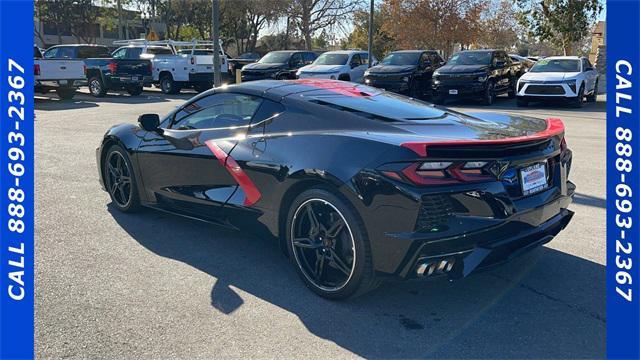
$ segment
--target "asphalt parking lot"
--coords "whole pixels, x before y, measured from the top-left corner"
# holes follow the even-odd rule
[[[445,280],[386,284],[369,294],[348,302],[331,302],[318,297],[306,289],[274,242],[149,210],[133,215],[117,213],[109,204],[109,195],[98,187],[95,149],[107,128],[117,123],[135,122],[139,114],[149,112],[164,114],[194,94],[168,96],[154,90],[139,97],[112,94],[98,100],[83,92],[70,102],[59,101],[54,95],[36,98],[36,356],[40,358],[189,358],[257,357],[262,358],[353,358],[603,358],[605,354],[605,96],[579,110],[555,105],[515,108],[515,101],[500,97],[491,108],[470,102],[447,104],[455,110],[501,111],[539,117],[560,117],[566,124],[568,146],[575,152],[571,177],[579,189],[571,209],[577,213],[569,227],[549,244],[504,266],[453,283]]]

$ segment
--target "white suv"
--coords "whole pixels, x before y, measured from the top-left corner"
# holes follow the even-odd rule
[[[312,64],[304,66],[297,71],[296,76],[301,79],[306,78],[315,78],[332,79],[362,83],[364,79],[364,73],[368,67],[368,55],[367,51],[349,50],[343,51],[331,51],[321,54]],[[375,64],[375,57],[373,63]]]
[[[587,102],[595,102],[598,90],[598,74],[587,58],[572,56],[545,57],[534,64],[529,71],[520,77],[517,86],[517,106],[527,106],[530,101],[543,100],[553,98],[564,98],[571,101],[573,107],[581,107],[586,96]]]

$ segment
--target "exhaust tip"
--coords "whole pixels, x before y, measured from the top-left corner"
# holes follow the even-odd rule
[[[426,261],[419,263],[416,269],[416,273],[418,277],[422,277],[443,274],[450,272],[453,268],[455,264],[455,258],[449,258],[451,259],[446,259],[431,261]]]

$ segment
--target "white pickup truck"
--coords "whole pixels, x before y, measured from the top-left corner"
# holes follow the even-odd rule
[[[35,85],[34,92],[44,94],[54,89],[60,98],[65,100],[72,99],[75,95],[77,88],[86,84],[85,68],[83,60],[61,59],[43,59],[40,50],[34,45],[34,67]]]
[[[131,40],[115,41],[114,45],[123,45],[112,53],[114,58],[133,59],[150,59],[152,64],[153,83],[159,86],[162,92],[169,94],[179,93],[181,89],[191,87],[200,92],[210,89],[213,84],[213,47],[211,41],[175,41],[171,40],[155,41]],[[220,57],[220,66],[222,74],[227,72],[227,58],[221,50]]]

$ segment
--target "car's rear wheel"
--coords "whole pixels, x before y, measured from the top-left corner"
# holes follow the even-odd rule
[[[57,94],[60,99],[67,100],[73,99],[76,93],[76,89],[74,88],[59,88],[55,90]]]
[[[134,212],[140,208],[140,200],[137,190],[137,186],[133,172],[131,162],[125,150],[120,145],[113,145],[107,152],[103,165],[103,170],[105,186],[111,198],[112,202],[118,210],[125,212]]]
[[[160,88],[163,93],[168,94],[177,94],[179,93],[181,89],[179,85],[174,81],[172,76],[169,74],[167,74],[162,76],[160,80]]]
[[[487,85],[487,87],[484,93],[483,99],[482,100],[484,105],[488,105],[486,106],[492,105],[495,99],[495,86],[494,82],[490,81]]]
[[[290,256],[298,274],[309,288],[320,296],[331,299],[343,299],[360,295],[374,288],[377,284],[373,268],[370,247],[362,221],[352,205],[327,189],[318,188],[305,191],[294,200],[289,211],[287,221],[287,244]]]
[[[99,77],[91,77],[88,82],[88,84],[89,90],[91,95],[95,97],[103,97],[106,95],[107,91],[106,87],[103,82]]]

